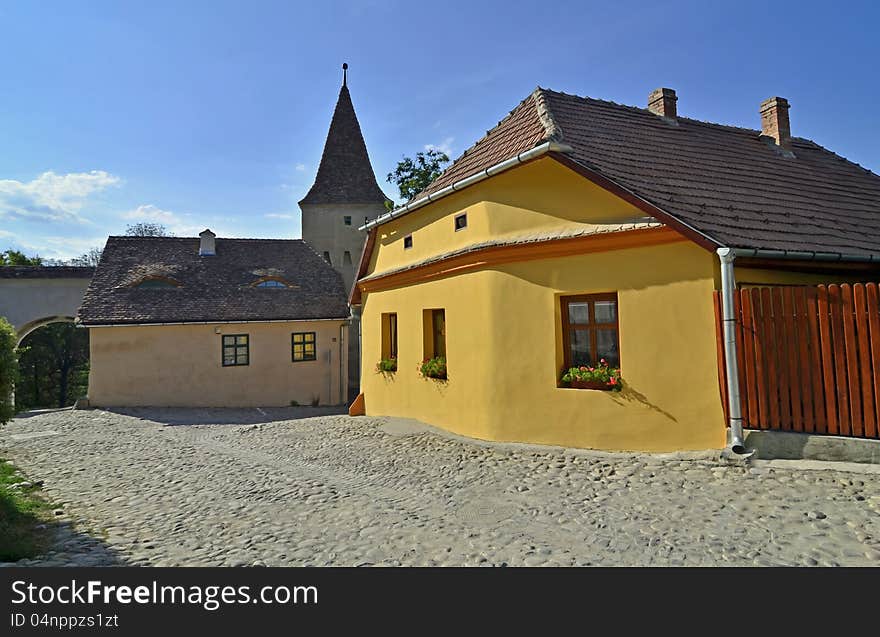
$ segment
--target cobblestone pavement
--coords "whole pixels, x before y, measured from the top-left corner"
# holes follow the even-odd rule
[[[385,419],[316,414],[306,410],[198,410],[58,411],[16,419],[0,431],[0,454],[13,460],[29,478],[44,480],[46,494],[64,508],[56,549],[34,563],[54,565],[97,565],[114,563],[166,565],[880,565],[880,475],[770,468],[703,459],[572,453],[561,450],[479,445]]]

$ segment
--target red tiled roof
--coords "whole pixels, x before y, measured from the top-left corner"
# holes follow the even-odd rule
[[[880,255],[880,177],[807,139],[792,139],[793,157],[787,157],[757,131],[682,118],[668,120],[643,109],[538,88],[418,196],[431,193],[549,140],[561,142],[573,148],[568,156],[579,165],[628,190],[664,212],[723,246],[858,255]]]

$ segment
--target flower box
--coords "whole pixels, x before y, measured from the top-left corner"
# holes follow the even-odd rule
[[[566,386],[577,389],[587,389],[607,391],[620,391],[622,384],[619,368],[611,367],[605,359],[601,359],[597,365],[574,367],[564,370],[561,379],[562,383]]]
[[[577,380],[573,380],[568,383],[571,388],[582,389],[589,389],[609,391],[613,389],[613,386],[609,386],[607,382],[595,380],[581,381]]]

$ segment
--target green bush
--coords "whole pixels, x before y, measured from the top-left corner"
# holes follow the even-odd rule
[[[4,318],[0,316],[0,425],[4,424],[10,420],[14,414],[14,405],[12,399],[13,392],[18,374],[18,364],[16,352],[16,336],[12,325]]]

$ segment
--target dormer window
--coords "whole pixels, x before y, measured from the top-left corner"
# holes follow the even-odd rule
[[[171,279],[163,277],[147,277],[136,282],[131,286],[138,289],[151,288],[175,288],[180,286],[179,283]]]
[[[278,289],[295,287],[285,280],[279,277],[262,277],[252,284],[250,285],[253,287]]]

